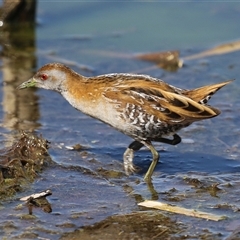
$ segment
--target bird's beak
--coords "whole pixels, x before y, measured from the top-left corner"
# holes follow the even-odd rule
[[[29,79],[29,80],[24,82],[17,87],[17,89],[22,89],[31,87],[35,87],[36,85],[36,80],[33,78]]]

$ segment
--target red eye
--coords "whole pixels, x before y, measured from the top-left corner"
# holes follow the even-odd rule
[[[48,79],[48,75],[43,73],[43,74],[40,75],[40,79],[43,81],[47,80]]]

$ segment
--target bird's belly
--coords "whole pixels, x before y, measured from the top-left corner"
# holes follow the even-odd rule
[[[180,124],[174,124],[168,125],[167,123],[157,124],[155,125],[150,123],[146,123],[148,124],[136,126],[133,128],[132,137],[136,138],[134,139],[145,140],[149,140],[154,141],[154,139],[167,137],[172,135],[178,131],[185,126]]]
[[[183,125],[179,124],[170,125],[164,122],[157,121],[159,122],[155,123],[149,121],[145,123],[137,123],[139,124],[130,123],[130,125],[129,129],[131,129],[131,134],[133,138],[141,140],[145,140],[149,139],[150,140],[154,140],[155,138],[159,138],[166,137],[173,134],[179,130],[183,127],[185,127]]]
[[[125,125],[125,132],[123,131],[126,134],[132,137],[137,140],[150,140],[154,141],[154,139],[159,138],[166,137],[172,135],[179,130],[184,127],[188,126],[190,124],[177,123],[179,122],[173,123],[174,122],[168,123],[159,119],[153,115],[145,113],[140,113],[136,115],[127,114],[126,112],[121,112],[123,113],[119,116],[123,119],[124,119]]]

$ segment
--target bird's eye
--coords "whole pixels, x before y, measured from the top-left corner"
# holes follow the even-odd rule
[[[43,81],[47,80],[48,79],[48,75],[43,73],[43,74],[40,75],[40,79]]]

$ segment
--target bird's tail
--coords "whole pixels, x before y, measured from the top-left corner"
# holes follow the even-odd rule
[[[233,81],[234,80],[229,80],[224,82],[210,85],[205,86],[191,90],[185,90],[183,94],[188,97],[197,102],[204,105],[207,104],[208,101],[211,97],[213,95],[220,89],[226,85]]]

